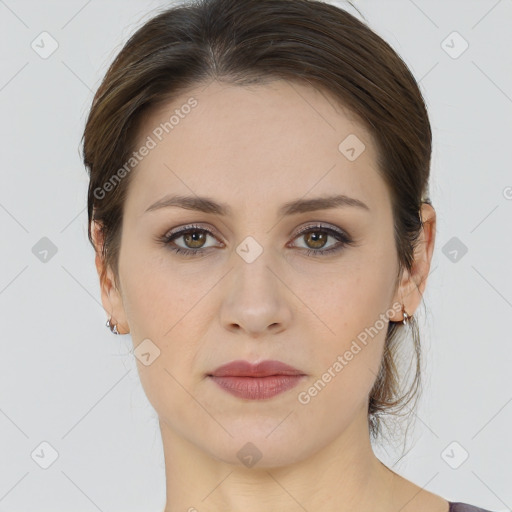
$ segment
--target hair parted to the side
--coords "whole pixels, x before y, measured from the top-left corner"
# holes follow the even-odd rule
[[[378,169],[390,192],[394,221],[394,237],[399,263],[397,282],[405,269],[410,270],[413,262],[413,253],[423,226],[419,212],[423,202],[431,204],[428,194],[432,136],[426,106],[418,86],[408,67],[387,42],[354,16],[336,6],[314,0],[196,0],[171,7],[159,12],[132,35],[110,66],[94,97],[83,135],[83,159],[90,176],[88,195],[89,240],[95,247],[91,234],[91,221],[96,220],[102,228],[102,242],[97,250],[115,276],[114,284],[119,287],[118,262],[124,201],[133,173],[128,173],[107,193],[98,194],[132,154],[142,118],[188,89],[213,80],[236,85],[257,84],[279,79],[309,84],[328,94],[356,116],[368,129],[375,141],[378,153]],[[382,364],[369,398],[368,416],[370,433],[374,439],[382,433],[381,418],[384,414],[397,413],[419,396],[421,369],[419,328],[413,316],[406,327],[398,322],[389,322]],[[415,375],[407,391],[400,389],[402,380],[397,359],[405,328],[410,332],[414,345]]]

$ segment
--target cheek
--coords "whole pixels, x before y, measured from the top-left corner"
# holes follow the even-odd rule
[[[161,266],[148,264],[135,265],[133,260],[130,265],[125,265],[125,276],[123,280],[123,300],[130,329],[139,377],[147,398],[156,411],[178,416],[191,407],[191,397],[184,389],[189,389],[191,372],[196,369],[197,354],[201,351],[197,341],[201,339],[200,322],[197,317],[200,310],[199,298],[205,293],[188,292],[183,283],[173,283],[171,274],[162,271]],[[147,347],[157,355],[149,365],[144,364],[137,356],[138,345]]]
[[[350,340],[374,325],[387,312],[391,305],[389,301],[392,296],[393,281],[392,274],[389,270],[391,266],[382,258],[379,263],[373,262],[373,265],[366,265],[361,260],[358,264],[343,271],[327,280],[323,290],[318,289],[314,294],[308,293],[308,305],[312,311],[317,312],[318,317],[322,320],[327,334],[326,338],[331,339],[335,345]],[[377,328],[382,329],[382,322],[378,322]]]
[[[120,256],[120,272],[123,285],[123,303],[134,341],[147,337],[164,338],[177,327],[173,327],[185,315],[187,307],[193,299],[183,281],[169,266],[171,259],[163,249],[152,250],[143,247],[135,241],[127,241]]]
[[[331,280],[327,293],[315,295],[316,299],[311,305],[311,309],[318,312],[323,322],[328,328],[323,329],[326,333],[323,337],[321,351],[316,351],[312,360],[318,361],[316,376],[328,381],[333,373],[337,376],[330,381],[337,383],[328,387],[355,391],[359,393],[370,390],[377,376],[381,361],[390,315],[390,299],[394,282],[394,261],[390,253],[374,251],[374,256],[368,257],[362,255],[358,262],[341,276]]]
[[[194,334],[194,305],[198,299],[191,297],[183,283],[173,282],[173,276],[165,269],[161,260],[125,250],[130,256],[120,260],[120,272],[123,285],[123,305],[130,329],[135,355],[137,355],[137,347],[143,342],[152,347],[146,340],[150,340],[155,346],[154,350],[157,356],[151,364],[146,366],[136,357],[136,362],[142,382],[151,401],[152,391],[156,391],[161,387],[161,383],[172,379],[171,374],[180,380],[178,373],[181,367],[183,372],[190,367],[192,357],[197,349],[193,344]]]
[[[335,335],[330,334],[320,340],[321,350],[317,348],[311,356],[311,361],[315,361],[313,376],[301,390],[303,394],[299,401],[306,409],[310,417],[321,417],[328,416],[337,428],[345,428],[359,411],[366,411],[365,405],[378,374],[381,363],[388,323],[385,313],[387,308],[384,300],[378,300],[374,294],[364,294],[360,288],[358,294],[338,293],[337,300],[330,301],[328,318]]]

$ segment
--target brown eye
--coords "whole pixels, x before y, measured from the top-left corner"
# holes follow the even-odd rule
[[[157,238],[156,240],[173,251],[188,256],[203,256],[211,249],[215,248],[212,246],[206,246],[207,236],[215,240],[217,238],[208,230],[195,225],[190,225],[179,230]],[[180,240],[180,243],[174,242]]]
[[[329,235],[322,231],[312,231],[307,233],[303,236],[308,246],[314,249],[320,249],[324,247],[327,242]]]
[[[349,236],[340,230],[341,231],[320,225],[316,226],[310,226],[305,228],[296,235],[296,239],[302,239],[306,246],[301,248],[305,251],[307,255],[322,256],[332,254],[342,250],[345,247],[353,244],[353,242]],[[329,237],[339,241],[331,245],[324,249],[327,245]]]
[[[201,231],[192,231],[182,236],[185,243],[189,248],[193,249],[197,249],[202,247],[206,240],[206,233]]]

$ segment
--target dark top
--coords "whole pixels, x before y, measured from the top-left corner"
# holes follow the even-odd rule
[[[457,502],[449,502],[449,512],[491,512],[491,511],[474,506],[469,504]]]

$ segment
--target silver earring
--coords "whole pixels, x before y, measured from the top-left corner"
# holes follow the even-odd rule
[[[117,335],[117,334],[121,334],[118,332],[117,325],[118,324],[113,324],[111,323],[111,319],[109,318],[106,323],[105,325],[110,328],[111,332]]]
[[[403,305],[402,304],[403,319],[403,324],[406,325],[407,325],[409,320],[411,318],[410,314],[409,316],[405,310],[405,306]]]

